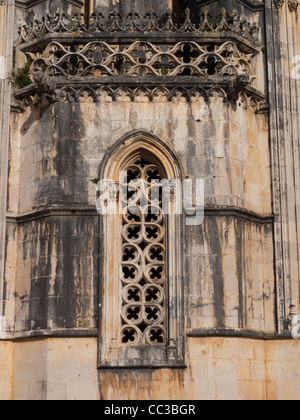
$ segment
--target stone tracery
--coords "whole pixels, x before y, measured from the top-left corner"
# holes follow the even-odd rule
[[[123,215],[122,232],[121,269],[122,309],[121,314],[122,322],[120,342],[124,345],[166,345],[167,334],[166,325],[166,252],[165,229],[165,218],[158,200],[151,210],[151,197],[153,189],[151,182],[162,178],[158,167],[143,160],[136,162],[127,169],[127,184],[123,190],[126,192],[125,211]],[[137,190],[135,195],[130,194],[130,182],[136,185]]]
[[[228,41],[220,45],[201,45],[196,42],[179,42],[175,45],[156,45],[150,42],[139,41],[128,45],[110,45],[105,42],[95,41],[75,48],[75,52],[73,46],[65,46],[57,42],[50,43],[41,57],[31,54],[35,59],[33,66],[33,71],[43,71],[45,75],[53,77],[61,76],[66,77],[72,76],[85,77],[128,76],[132,77],[143,76],[196,76],[200,77],[215,76],[236,76],[245,75],[249,77],[249,82],[253,81],[255,77],[251,67],[253,55],[244,53],[232,42]]]
[[[229,101],[236,101],[242,92],[255,99],[260,104],[265,98],[252,84],[256,77],[254,59],[261,51],[262,35],[256,23],[238,14],[236,10],[229,12],[224,8],[213,16],[205,6],[196,23],[192,22],[190,10],[186,10],[184,20],[176,21],[172,12],[168,10],[162,17],[150,12],[143,18],[136,14],[130,14],[122,18],[116,10],[104,17],[101,13],[93,14],[87,27],[81,14],[68,15],[60,10],[54,17],[47,12],[43,18],[35,17],[30,25],[22,21],[19,30],[19,49],[32,62],[31,71],[34,81],[37,75],[43,74],[43,80],[17,92],[16,97],[21,107],[38,102],[42,92],[47,91],[47,98],[54,102],[81,101],[87,96],[98,103],[104,92],[115,101],[121,93],[127,95],[134,101],[141,91],[152,101],[156,96],[158,91],[170,100],[179,94],[189,100],[194,96],[199,94],[207,100],[216,93]],[[49,92],[49,85],[56,87]]]

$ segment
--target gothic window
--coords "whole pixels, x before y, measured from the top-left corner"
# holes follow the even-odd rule
[[[123,185],[125,192],[124,197],[120,196],[123,201],[125,211],[122,217],[121,281],[120,286],[122,293],[122,309],[121,314],[122,324],[120,334],[122,344],[127,346],[138,345],[166,345],[167,330],[166,309],[166,258],[167,254],[165,230],[166,226],[166,217],[163,213],[161,202],[161,191],[157,187],[157,198],[154,204],[151,200],[155,193],[152,181],[160,181],[165,177],[158,166],[146,156],[141,155],[138,160],[134,161],[126,170],[126,180]],[[136,185],[136,192],[130,190],[130,186]]]
[[[101,217],[101,253],[102,267],[100,288],[101,294],[101,313],[99,343],[99,367],[114,367],[118,368],[137,367],[184,367],[184,295],[183,246],[182,242],[183,230],[182,215],[171,211],[174,204],[170,203],[170,214],[164,214],[162,207],[162,187],[151,182],[155,180],[183,180],[183,170],[174,152],[167,146],[154,137],[144,133],[136,133],[123,139],[114,146],[104,161],[101,173],[101,180],[108,180],[108,185],[113,185],[113,193],[109,195],[117,202],[117,211],[112,214],[108,213]]]

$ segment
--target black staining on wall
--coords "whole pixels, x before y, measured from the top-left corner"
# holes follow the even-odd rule
[[[222,248],[220,238],[220,234],[216,220],[212,218],[210,221],[211,247],[211,254],[213,261],[213,281],[214,297],[213,295],[214,303],[214,312],[216,320],[217,325],[220,329],[225,326],[225,319],[224,296],[224,281],[222,259]]]
[[[57,253],[63,257],[59,258],[55,273],[56,280],[55,289],[57,301],[55,301],[56,317],[65,328],[95,328],[96,320],[93,315],[97,312],[93,300],[98,279],[97,270],[97,217],[93,218],[87,217],[62,217],[58,220],[61,232],[57,240]]]
[[[115,10],[122,16],[126,16],[129,14],[138,14],[143,17],[149,12],[153,12],[159,15],[161,15],[168,10],[168,0],[116,0],[118,1],[108,0],[109,1],[96,0],[95,5],[96,12],[100,12],[107,16]]]
[[[211,330],[215,328],[260,330],[275,331],[275,318],[271,309],[275,307],[275,291],[274,276],[272,268],[272,223],[258,223],[241,217],[228,215],[227,217],[207,214],[203,224],[197,227],[188,227],[186,231],[187,269],[188,286],[186,291],[188,303],[189,326],[190,330]],[[264,267],[267,267],[267,275]]]
[[[114,126],[113,119],[107,118],[105,129],[97,129],[95,121],[88,121],[88,106],[76,102],[50,104],[44,98],[41,103],[32,107],[21,129],[22,138],[21,151],[21,191],[25,191],[27,179],[26,171],[33,165],[37,165],[30,181],[34,181],[34,188],[29,188],[32,196],[20,202],[20,214],[33,212],[30,217],[18,220],[10,225],[9,243],[17,242],[18,258],[15,277],[16,321],[18,331],[38,331],[44,329],[93,329],[97,327],[97,315],[99,299],[98,286],[101,282],[99,263],[99,218],[95,211],[93,215],[88,213],[90,180],[99,174],[90,166],[91,156],[87,158],[84,144],[86,140],[97,150],[100,168],[103,153],[120,131]],[[247,278],[253,268],[247,270],[247,264],[251,264],[248,238],[256,228],[258,237],[264,237],[265,243],[272,243],[272,225],[261,224],[234,216],[223,217],[209,215],[201,226],[187,228],[185,261],[187,269],[185,288],[188,296],[186,314],[190,328],[234,328],[264,328],[263,321],[252,323],[253,313],[259,313],[263,319],[264,309],[255,309],[256,304],[268,305],[274,298],[274,287],[271,270],[270,281],[263,284],[261,292],[254,291],[254,283],[263,282],[262,278]],[[198,130],[201,117],[198,121],[191,102],[186,115],[186,129],[180,138],[185,140],[179,151],[187,174],[196,178],[206,178],[206,204],[212,206],[216,204],[214,177],[217,133],[227,144],[230,140],[229,123],[231,105],[227,102],[223,118],[226,126],[221,134],[213,112],[216,100],[212,98],[208,106],[210,114],[207,122]],[[190,7],[192,20],[199,22],[199,12],[207,5],[212,16],[218,15],[222,6],[231,14],[235,8],[240,16],[250,17],[255,15],[242,2],[225,0],[215,1],[174,1],[174,10],[177,14],[182,12],[186,6]],[[122,14],[134,12],[144,15],[153,9],[158,15],[167,10],[169,1],[145,0],[115,2],[111,0],[107,2],[96,1],[96,10],[106,14],[117,6]],[[65,11],[70,3],[58,1],[41,2],[40,9],[31,10],[27,20],[29,24],[35,13],[44,15],[47,7],[54,16],[58,5],[63,4]],[[232,268],[232,280],[236,295],[236,303],[228,307],[225,271]],[[137,102],[132,102],[130,106],[129,118],[132,131],[141,125]],[[172,109],[168,124],[168,138],[175,146],[177,117]],[[230,160],[226,160],[226,177],[233,178]],[[231,256],[232,267],[227,268],[229,243],[234,250]],[[94,124],[91,137],[87,139],[87,126],[90,122]],[[143,121],[143,129],[149,129],[152,122]],[[29,157],[31,152],[35,159],[27,163],[22,160]],[[98,110],[104,103],[92,105]],[[40,215],[39,211],[50,211],[47,215]],[[9,287],[5,287],[5,296],[9,294]],[[109,10],[100,4],[104,2]],[[229,237],[229,230],[235,233]],[[101,120],[99,111],[96,116]],[[30,148],[30,154],[24,151]]]
[[[79,104],[69,106],[66,104],[55,104],[55,127],[54,129],[56,137],[54,147],[53,167],[55,176],[52,180],[52,199],[54,204],[87,205],[89,180],[89,170],[87,161],[82,154],[81,141],[84,137],[85,133],[85,127],[83,121]]]
[[[16,321],[18,325],[22,325],[22,331],[29,331],[82,328],[91,330],[96,328],[97,318],[96,320],[97,309],[94,298],[97,289],[98,275],[98,217],[88,217],[84,216],[78,217],[66,216],[55,216],[23,223],[19,227],[19,257],[17,270],[16,295],[17,306]],[[23,295],[23,282],[30,280],[27,293]]]
[[[245,270],[244,263],[245,265],[244,256],[245,258],[244,249],[244,238],[242,226],[241,221],[238,219],[235,220],[236,244],[236,261],[238,284],[238,322],[239,328],[244,328],[245,324],[245,319],[247,316],[247,312],[245,309],[244,301],[245,299],[245,286],[244,282],[245,276]]]
[[[36,165],[34,177],[28,180],[35,183],[32,209],[48,208],[55,205],[88,206],[89,170],[83,151],[81,142],[85,135],[85,127],[81,115],[80,106],[61,103],[38,109],[32,109],[22,128],[22,134],[27,138],[22,144],[22,155],[21,182],[28,179],[28,170],[33,171],[32,166]],[[21,209],[28,211],[29,202],[22,200]]]
[[[17,233],[18,233],[16,225],[8,225],[6,231],[6,236],[5,240],[6,246],[5,245],[6,266],[3,285],[3,311],[0,316],[4,316],[10,304],[11,300],[17,297],[15,291],[16,290],[11,291],[11,286],[9,282],[10,275],[12,275],[14,271],[14,263],[13,259],[10,255],[10,249],[9,244],[17,242]],[[7,329],[13,328],[13,326],[8,323],[6,326]]]
[[[21,146],[21,212],[22,216],[12,220],[9,226],[10,236],[7,240],[10,246],[17,246],[17,262],[14,268],[16,308],[15,323],[18,332],[47,330],[74,329],[96,330],[97,326],[99,267],[99,217],[95,208],[90,208],[88,193],[91,175],[81,142],[85,137],[85,126],[81,116],[80,106],[76,104],[71,105],[62,103],[33,109],[28,114],[26,122],[23,126],[24,137]],[[28,171],[33,173],[32,177],[28,178]],[[12,272],[6,272],[11,280]],[[4,291],[9,300],[8,291]]]
[[[222,260],[221,233],[218,228],[217,221],[215,218],[206,218],[202,225],[195,227],[187,227],[187,233],[186,243],[187,251],[187,266],[189,282],[189,306],[190,326],[195,328],[204,326],[212,328],[221,328],[225,326],[224,291],[224,284]]]
[[[231,14],[235,9],[240,16],[244,14],[249,16],[254,12],[241,3],[243,2],[236,0],[214,0],[216,1],[208,0],[186,0],[187,7],[189,7],[192,11],[194,16],[205,7],[208,7],[211,13],[216,16],[221,8],[225,8]],[[263,5],[261,9],[262,11],[264,6]]]

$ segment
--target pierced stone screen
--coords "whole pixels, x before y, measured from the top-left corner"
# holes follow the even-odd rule
[[[122,228],[121,273],[122,303],[121,326],[121,344],[127,346],[150,345],[166,345],[166,262],[165,217],[162,212],[161,201],[161,188],[152,181],[162,181],[159,167],[144,160],[140,160],[126,169],[126,180],[121,189],[121,198],[124,207]]]

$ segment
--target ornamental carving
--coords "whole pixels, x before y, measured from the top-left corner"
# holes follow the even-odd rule
[[[282,9],[282,8],[284,4],[284,0],[274,0],[274,2],[276,9]]]
[[[184,294],[185,276],[183,260],[183,217],[176,210],[176,202],[165,203],[168,198],[172,196],[173,184],[172,180],[184,180],[184,174],[181,164],[175,153],[164,141],[144,132],[136,132],[120,139],[110,153],[100,175],[103,180],[119,180],[115,186],[108,184],[108,190],[119,191],[119,211],[108,212],[100,218],[103,240],[101,248],[102,271],[101,294],[101,330],[106,333],[100,335],[99,367],[184,367],[185,328],[184,307]],[[150,181],[161,180],[159,184]],[[162,207],[169,210],[164,212]]]
[[[31,69],[32,78],[36,83],[15,93],[21,107],[29,103],[37,104],[43,95],[50,101],[72,101],[90,100],[97,102],[104,96],[110,96],[114,101],[124,94],[134,101],[138,95],[146,95],[150,101],[161,95],[171,100],[179,94],[188,100],[199,94],[207,100],[216,94],[234,103],[242,92],[259,103],[265,100],[263,95],[251,86],[256,76],[253,66],[253,58],[261,52],[260,33],[258,27],[234,11],[229,14],[223,7],[216,16],[209,15],[208,8],[204,8],[197,24],[192,24],[188,8],[181,24],[177,24],[171,12],[159,17],[154,13],[149,13],[142,19],[135,13],[122,18],[116,11],[105,17],[101,14],[92,15],[89,28],[84,25],[81,15],[70,16],[61,11],[52,17],[48,12],[42,20],[36,17],[30,25],[23,23],[20,27],[20,50],[32,62]]]
[[[211,97],[218,97],[225,102],[231,100],[237,100],[246,108],[251,108],[257,113],[263,113],[268,111],[268,105],[264,95],[260,94],[255,90],[243,87],[238,78],[233,80],[221,81],[219,86],[200,86],[196,87],[180,86],[162,86],[154,87],[150,85],[138,86],[133,87],[113,85],[95,86],[67,86],[63,83],[58,84],[55,94],[52,98],[50,102],[67,102],[71,103],[88,102],[92,102],[97,103],[109,99],[115,102],[125,97],[132,101],[136,101],[141,97],[146,98],[150,101],[160,100],[164,98],[168,101],[172,101],[176,98],[185,98],[189,103],[193,98],[202,97],[207,103]],[[22,112],[27,106],[37,104],[40,97],[34,85],[33,85],[26,90],[15,94],[16,106]]]
[[[25,21],[21,21],[19,27],[19,44],[35,41],[48,35],[66,35],[77,36],[87,34],[101,34],[105,36],[114,33],[124,34],[137,33],[141,34],[152,33],[172,33],[176,34],[189,33],[194,33],[194,35],[202,35],[207,34],[218,37],[220,34],[233,35],[249,41],[253,44],[257,44],[259,40],[259,29],[256,23],[252,23],[244,17],[241,17],[236,10],[229,14],[224,7],[216,16],[211,16],[206,6],[201,13],[198,24],[192,24],[189,9],[186,10],[184,21],[180,24],[176,23],[177,19],[170,10],[164,16],[157,16],[154,12],[149,13],[143,18],[136,14],[130,14],[125,18],[121,17],[116,9],[106,17],[102,13],[92,14],[88,27],[85,23],[84,15],[76,14],[69,15],[60,9],[54,16],[48,10],[44,17],[35,16],[30,24]]]
[[[82,45],[71,45],[65,46],[57,42],[51,42],[40,57],[30,53],[30,58],[34,60],[32,67],[33,72],[41,72],[50,77],[58,76],[69,77],[90,77],[94,78],[124,76],[134,77],[139,76],[196,76],[206,78],[216,76],[236,76],[244,75],[249,77],[249,84],[256,78],[250,66],[254,55],[241,52],[233,42],[229,41],[221,45],[201,45],[196,42],[180,42],[175,45],[156,45],[150,42],[138,41],[128,45],[118,44],[110,45],[105,42],[98,41]]]
[[[166,345],[167,332],[166,319],[166,257],[165,218],[158,198],[154,207],[150,197],[155,187],[151,187],[152,180],[161,180],[158,167],[143,160],[139,160],[127,169],[127,184],[122,184],[126,191],[125,212],[123,216],[121,262],[121,277],[122,303],[120,340],[123,345],[131,346],[136,345]],[[130,189],[130,185],[136,185],[134,194]],[[156,194],[159,198],[159,189]],[[122,200],[123,194],[120,194]]]
[[[299,4],[299,1],[297,0],[288,0],[288,6],[290,11],[292,12],[296,12],[298,8]]]

